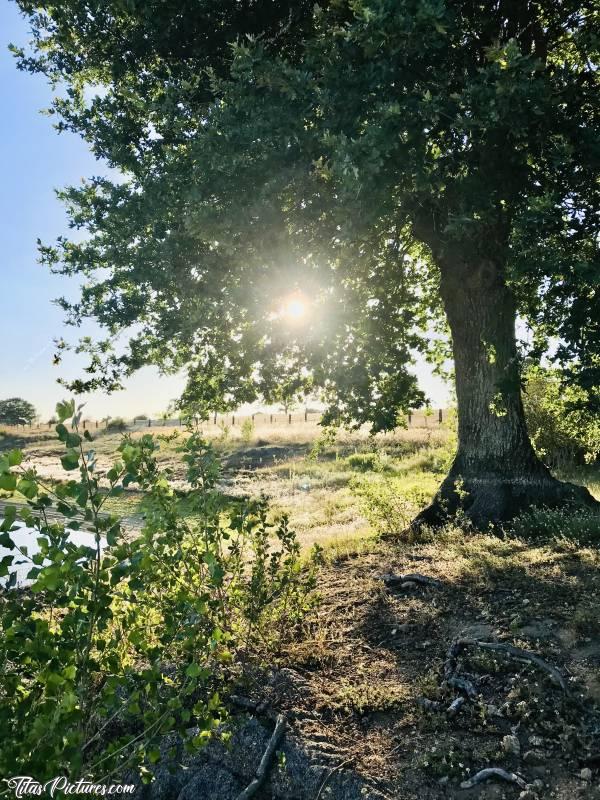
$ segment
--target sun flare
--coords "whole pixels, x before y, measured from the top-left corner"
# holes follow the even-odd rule
[[[301,320],[306,314],[306,304],[300,297],[294,297],[287,300],[284,307],[284,313],[286,317],[292,320]]]

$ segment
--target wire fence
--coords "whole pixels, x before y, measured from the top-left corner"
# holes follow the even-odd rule
[[[230,427],[235,428],[250,424],[257,428],[266,426],[317,425],[321,422],[322,412],[307,410],[302,411],[284,412],[268,412],[241,413],[234,411],[226,414],[214,413],[203,424],[223,428]],[[145,428],[176,427],[185,427],[189,421],[183,417],[150,416],[141,415],[132,419],[127,419],[120,417],[105,417],[101,419],[83,419],[80,426],[85,430],[111,430],[115,431],[134,430],[141,430]],[[441,426],[447,422],[450,413],[449,409],[428,409],[409,411],[404,420],[408,428],[429,428]],[[57,423],[53,418],[46,422],[36,421],[28,423],[9,424],[0,422],[0,428],[16,430],[51,430]]]

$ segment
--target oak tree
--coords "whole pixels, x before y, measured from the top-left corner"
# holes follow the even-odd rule
[[[297,374],[329,397],[328,419],[372,423],[376,431],[395,426],[400,413],[424,399],[409,366],[416,349],[443,359],[445,325],[450,330],[458,406],[458,450],[450,473],[421,521],[436,523],[460,507],[477,526],[508,518],[531,504],[593,503],[585,489],[557,481],[533,452],[520,398],[522,359],[554,358],[566,377],[597,399],[600,357],[599,314],[600,113],[598,8],[595,0],[252,0],[17,0],[33,27],[32,43],[16,53],[21,68],[43,73],[63,88],[52,105],[59,129],[79,131],[98,157],[122,173],[122,179],[95,178],[61,192],[74,226],[88,236],[42,247],[42,257],[54,270],[83,278],[80,300],[63,304],[72,323],[92,316],[109,330],[105,342],[83,342],[91,356],[89,377],[74,388],[109,387],[145,363],[190,371],[189,392],[205,407],[273,397],[280,375]],[[284,312],[286,298],[302,296],[306,312],[299,321]],[[516,340],[516,319],[531,331],[527,345]],[[116,335],[130,331],[127,346],[114,350]]]

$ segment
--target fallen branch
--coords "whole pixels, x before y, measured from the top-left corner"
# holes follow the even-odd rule
[[[251,783],[237,796],[236,800],[247,800],[255,795],[266,779],[272,758],[276,750],[284,735],[287,723],[286,719],[283,715],[279,715],[272,735],[268,743],[255,774],[255,776]]]
[[[564,692],[568,691],[565,679],[557,669],[535,654],[517,647],[505,643],[485,642],[477,640],[466,639],[456,642],[463,647],[470,646],[476,646],[482,649],[503,654],[521,663],[528,663],[537,667],[548,675]]]
[[[410,584],[416,584],[438,588],[442,588],[442,583],[435,579],[423,575],[419,573],[407,573],[409,574],[397,575],[390,574],[381,576],[387,588],[410,588]]]
[[[503,769],[495,767],[491,767],[480,771],[467,780],[460,784],[460,789],[469,789],[491,778],[498,778],[507,782],[515,784],[522,789],[526,789],[526,782],[517,774],[508,772]]]

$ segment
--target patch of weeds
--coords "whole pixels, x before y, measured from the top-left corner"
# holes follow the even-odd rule
[[[431,496],[428,491],[413,484],[412,486],[402,479],[393,478],[368,477],[370,478],[356,479],[350,483],[350,488],[354,495],[359,498],[361,512],[378,533],[399,533],[406,530],[417,513],[426,506]]]
[[[337,536],[322,542],[322,556],[325,563],[338,563],[373,551],[379,538],[371,531],[367,530],[358,531],[351,535],[346,535],[341,537]]]
[[[348,713],[355,713],[361,716],[371,713],[392,711],[397,708],[402,700],[402,696],[398,690],[384,684],[362,683],[343,683],[334,696],[333,703],[335,707]]]
[[[245,445],[249,445],[253,437],[255,430],[255,426],[253,421],[251,418],[247,418],[242,422],[241,429],[241,440]]]
[[[385,461],[381,453],[375,452],[364,452],[362,453],[355,453],[350,455],[345,459],[348,466],[354,470],[362,472],[377,472],[382,470],[385,465]]]
[[[465,778],[470,773],[469,766],[471,754],[461,748],[457,742],[451,741],[447,742],[439,742],[428,748],[418,756],[418,766],[425,770],[427,774],[438,779],[444,777],[459,779]]]
[[[600,632],[600,609],[589,604],[579,604],[573,614],[573,624],[578,632],[586,636],[597,636]]]
[[[524,513],[515,519],[512,524],[512,532],[526,539],[536,541],[544,541],[569,539],[580,544],[600,545],[600,514],[588,509],[550,509],[541,507],[532,509]]]

